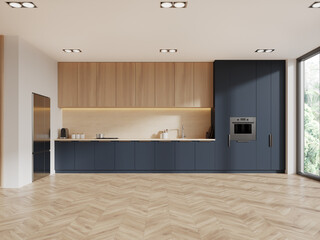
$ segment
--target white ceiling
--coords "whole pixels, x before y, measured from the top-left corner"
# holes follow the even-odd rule
[[[160,0],[32,0],[39,7],[35,9],[11,9],[4,0],[0,0],[0,34],[9,35],[18,35],[50,56],[59,61],[211,61],[215,59],[287,59],[296,58],[313,49],[320,46],[320,9],[313,9],[307,8],[315,1],[311,0],[189,0],[187,9],[160,9]],[[275,52],[271,54],[258,54],[253,52],[258,48],[276,48]],[[62,52],[62,48],[79,48],[84,51],[80,54],[67,54]],[[159,48],[177,48],[179,53],[171,54],[159,54]]]

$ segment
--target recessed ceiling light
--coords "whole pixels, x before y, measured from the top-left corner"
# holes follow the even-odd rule
[[[13,8],[37,8],[37,6],[32,2],[7,2],[8,5]]]
[[[258,49],[254,52],[259,53],[270,53],[275,51],[275,49]]]
[[[22,4],[18,2],[7,2],[8,5],[13,8],[22,8]]]
[[[160,4],[161,8],[171,8],[173,5],[173,3],[171,2],[161,2]]]
[[[173,53],[177,52],[177,49],[160,49],[160,52],[163,53]]]
[[[320,2],[315,2],[309,7],[312,8],[320,8]]]
[[[81,53],[82,52],[81,49],[64,49],[62,50],[66,53]]]
[[[266,53],[270,53],[274,51],[274,49],[266,49],[265,51]]]
[[[186,6],[186,2],[174,2],[174,7],[177,8],[185,8]]]
[[[160,5],[161,8],[186,8],[187,4],[187,2],[186,1],[172,2],[167,1],[165,2],[161,2]]]
[[[23,7],[28,8],[36,8],[35,4],[31,2],[23,2],[22,5]]]

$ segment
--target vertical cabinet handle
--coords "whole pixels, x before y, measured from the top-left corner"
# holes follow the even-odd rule
[[[228,147],[230,147],[230,133],[228,136]]]
[[[269,147],[272,147],[272,134],[269,134]]]

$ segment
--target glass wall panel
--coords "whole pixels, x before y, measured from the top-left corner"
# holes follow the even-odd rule
[[[303,163],[303,167],[302,171],[305,173],[320,176],[320,54],[317,54],[301,62],[301,68],[302,72],[301,75],[303,83],[304,89],[304,104],[303,106],[304,110],[303,115],[304,113],[304,130],[303,143],[304,151],[303,149],[304,156]]]

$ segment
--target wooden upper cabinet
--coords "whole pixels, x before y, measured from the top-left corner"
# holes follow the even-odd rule
[[[115,107],[116,105],[116,63],[97,63],[97,107]]]
[[[96,107],[96,63],[86,63],[83,62],[79,63],[79,68],[78,87],[78,107]]]
[[[211,62],[198,62],[194,63],[194,107],[201,107],[212,108],[213,106],[213,63]]]
[[[58,105],[60,108],[67,107],[78,107],[78,63],[63,62],[59,62],[58,65]]]
[[[135,91],[136,97],[136,107],[154,107],[155,105],[155,64],[153,63],[136,63],[136,82]]]
[[[193,63],[191,62],[186,63],[178,62],[180,63],[175,63],[175,107],[193,107],[193,76]]]
[[[174,107],[175,103],[175,84],[174,63],[172,62],[168,63],[160,62],[159,63],[155,63],[155,85],[156,83],[155,90],[155,106],[158,107]]]
[[[116,98],[117,96],[116,105],[118,107],[135,107],[135,63],[116,63]]]

